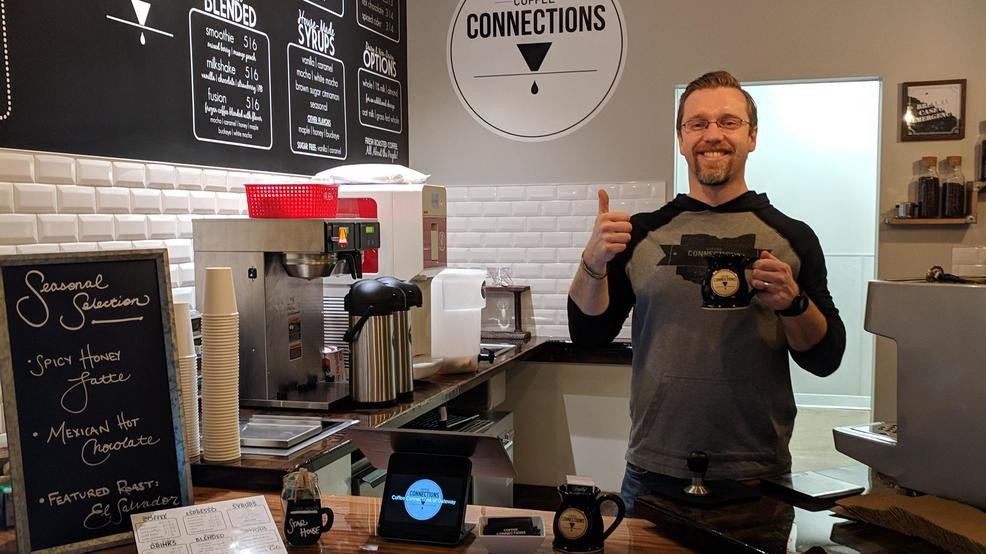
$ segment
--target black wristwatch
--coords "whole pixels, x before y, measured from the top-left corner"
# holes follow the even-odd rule
[[[794,317],[802,314],[809,308],[809,299],[802,289],[793,300],[791,304],[788,308],[781,310],[775,310],[775,314],[784,317]]]

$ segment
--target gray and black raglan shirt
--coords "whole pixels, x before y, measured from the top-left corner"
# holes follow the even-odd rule
[[[803,368],[819,376],[827,376],[839,366],[845,347],[845,328],[829,292],[824,258],[816,235],[805,223],[789,218],[772,206],[766,195],[750,191],[727,203],[714,208],[682,194],[655,212],[636,214],[631,219],[633,229],[629,247],[607,265],[610,306],[601,316],[587,316],[568,298],[570,336],[576,345],[592,347],[611,343],[633,308],[632,327],[633,360],[630,399],[631,426],[627,461],[644,469],[678,477],[689,477],[685,462],[690,451],[701,450],[711,455],[707,478],[758,478],[790,471],[789,443],[796,413],[787,354]],[[763,249],[789,264],[799,285],[827,319],[827,335],[806,353],[789,350],[779,317],[754,298],[749,308],[737,310],[702,310],[701,283],[707,269],[705,256],[715,253],[735,253],[755,257]]]

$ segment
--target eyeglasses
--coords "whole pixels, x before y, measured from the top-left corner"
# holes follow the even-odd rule
[[[751,123],[734,116],[724,116],[717,120],[695,119],[687,121],[680,126],[688,133],[693,133],[704,132],[709,128],[710,124],[715,123],[720,130],[725,131],[734,131],[746,124]]]

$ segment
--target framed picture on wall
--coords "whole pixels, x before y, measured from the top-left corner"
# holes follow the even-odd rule
[[[901,84],[900,125],[900,141],[959,140],[964,138],[964,131],[966,84],[966,79],[912,82],[905,82]]]

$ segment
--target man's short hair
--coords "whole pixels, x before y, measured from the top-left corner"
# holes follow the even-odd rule
[[[757,126],[757,107],[751,95],[743,89],[739,81],[727,71],[720,70],[707,73],[690,82],[686,88],[680,99],[677,116],[676,128],[679,135],[681,131],[683,109],[686,99],[695,91],[704,89],[725,88],[733,88],[739,90],[744,96],[747,102],[747,110],[751,133]]]

